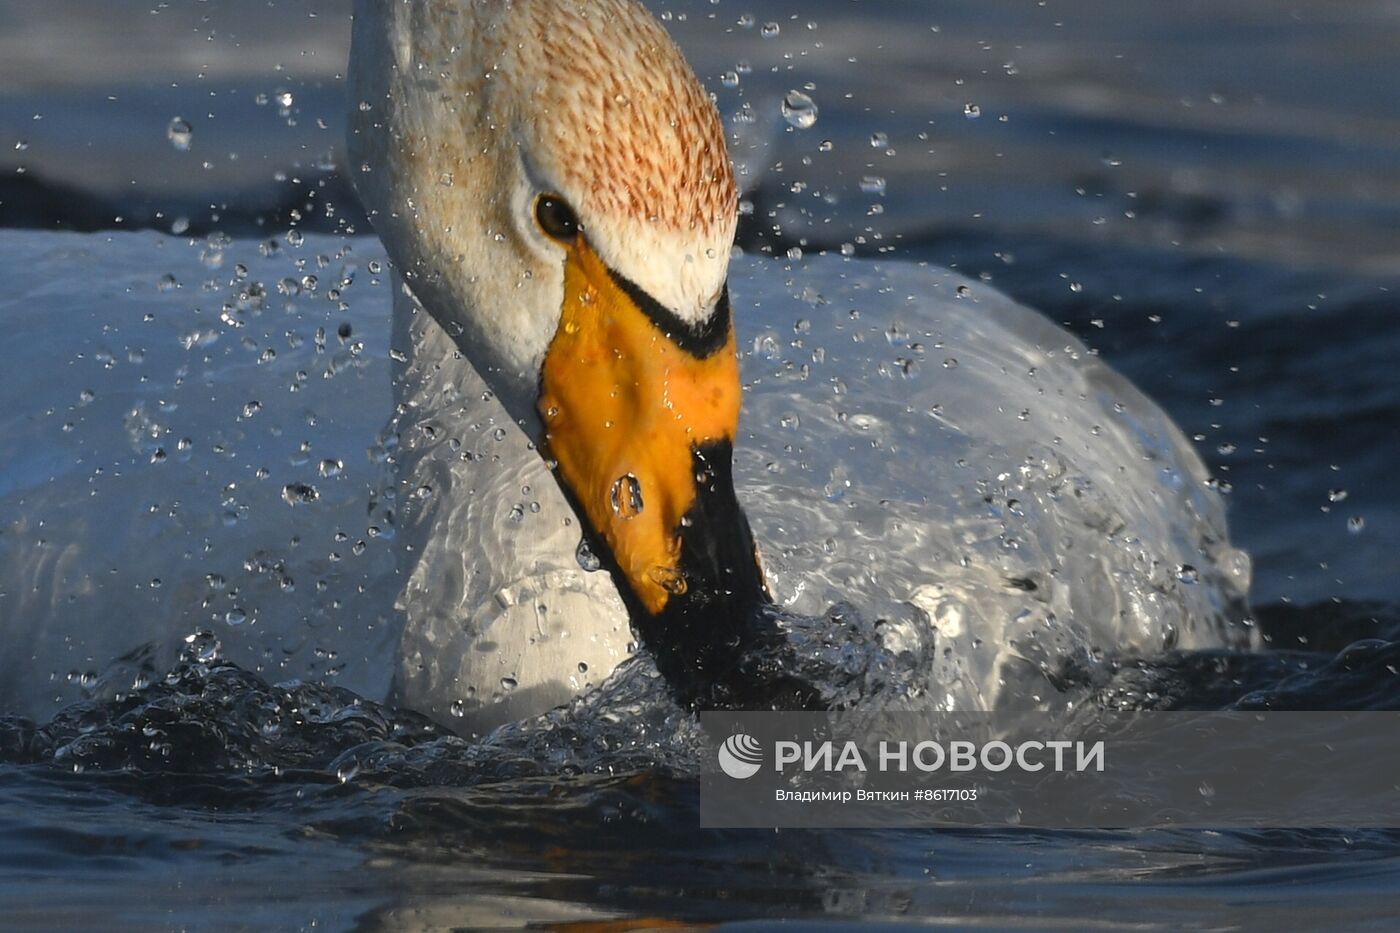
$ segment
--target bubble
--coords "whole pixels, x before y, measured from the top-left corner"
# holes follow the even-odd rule
[[[319,467],[320,475],[324,477],[332,477],[340,475],[343,471],[344,465],[342,460],[333,458],[326,458],[321,461]]]
[[[860,189],[863,193],[883,196],[886,191],[886,181],[883,177],[867,175],[861,178]]]
[[[965,104],[963,114],[968,119],[978,119],[982,114],[981,107],[977,104],[969,102]]]
[[[765,39],[772,39],[777,37],[780,33],[780,27],[778,23],[774,22],[769,22],[764,24],[760,31],[761,37]]]
[[[720,78],[721,83],[724,87],[731,88],[737,87],[740,82],[739,74],[734,70],[728,70],[723,73]]]
[[[1200,581],[1199,572],[1194,566],[1187,564],[1181,564],[1176,571],[1176,576],[1179,581],[1188,585],[1195,585]]]
[[[1339,503],[1346,500],[1349,494],[1347,490],[1342,488],[1333,488],[1328,493],[1328,501],[1334,503]]]
[[[184,119],[177,116],[171,120],[167,127],[167,138],[175,149],[182,152],[190,150],[193,134],[191,125]]]
[[[1365,520],[1363,516],[1356,515],[1349,518],[1347,524],[1348,531],[1353,534],[1359,534],[1365,529]]]
[[[805,130],[816,124],[818,116],[818,107],[810,96],[800,91],[790,90],[783,99],[781,108],[783,116],[789,125],[797,129]]]
[[[883,149],[887,147],[889,143],[888,135],[884,132],[876,132],[871,135],[869,142],[872,148]]]

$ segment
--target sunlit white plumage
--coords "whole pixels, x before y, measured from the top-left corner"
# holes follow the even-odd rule
[[[357,185],[405,282],[395,299],[395,345],[405,358],[396,386],[401,535],[407,540],[398,698],[443,720],[477,728],[542,710],[599,681],[629,652],[629,620],[611,578],[579,561],[580,522],[535,448],[542,429],[533,403],[563,297],[560,251],[532,225],[530,207],[539,192],[559,192],[573,201],[601,258],[686,322],[704,318],[727,278],[733,293],[746,391],[734,473],[778,602],[809,613],[846,600],[882,625],[887,644],[927,655],[931,701],[954,709],[1036,701],[1041,672],[1102,649],[1133,651],[1220,644],[1248,585],[1248,560],[1227,545],[1222,508],[1196,455],[1167,417],[1066,333],[985,287],[936,269],[819,258],[794,265],[730,256],[736,196],[714,107],[658,25],[632,0],[518,0],[506,3],[359,0],[356,13],[350,149]],[[1029,672],[1031,688],[1008,688]]]

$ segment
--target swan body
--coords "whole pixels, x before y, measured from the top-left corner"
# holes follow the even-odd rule
[[[779,604],[814,616],[843,601],[884,622],[885,632],[929,656],[927,695],[945,709],[988,709],[1036,700],[1020,686],[1065,659],[1215,647],[1234,641],[1250,577],[1248,556],[1229,545],[1222,503],[1192,446],[1163,412],[1069,333],[990,288],[934,266],[816,256],[799,263],[743,256],[731,266],[746,389],[734,478],[762,551],[769,585]],[[398,391],[405,420],[433,430],[400,430],[401,534],[418,543],[402,605],[407,617],[396,690],[401,701],[452,724],[481,728],[554,705],[595,683],[631,652],[627,613],[608,574],[579,565],[579,523],[537,453],[428,314],[409,314],[417,331]],[[435,487],[426,501],[411,495],[420,479]]]

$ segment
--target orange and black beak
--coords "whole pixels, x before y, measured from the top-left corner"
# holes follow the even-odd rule
[[[606,556],[644,643],[655,653],[664,673],[713,679],[748,639],[756,615],[768,603],[750,529],[734,494],[731,457],[741,405],[737,349],[726,289],[709,318],[697,327],[686,323],[606,265],[581,234],[567,248],[564,277],[565,296],[560,322],[543,364],[539,410],[544,426],[545,454],[554,464],[560,483],[590,527],[594,545]]]

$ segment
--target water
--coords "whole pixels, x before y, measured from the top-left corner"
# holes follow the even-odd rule
[[[297,210],[302,228],[333,234],[364,225],[332,168],[339,139],[346,3],[162,6],[72,3],[3,5],[0,224],[170,231],[181,219],[196,242],[147,234],[44,240],[19,232],[1,239],[8,279],[6,376],[63,405],[7,412],[0,487],[33,483],[27,515],[67,522],[132,487],[159,491],[145,517],[87,527],[88,541],[121,541],[119,577],[95,580],[61,631],[5,650],[3,696],[44,688],[71,711],[0,724],[0,904],[11,924],[53,928],[448,928],[649,917],[701,922],[790,918],[1016,928],[1388,928],[1396,909],[1398,839],[1384,832],[698,832],[693,734],[641,663],[577,708],[474,744],[444,736],[417,717],[374,705],[387,683],[385,631],[343,622],[388,614],[389,541],[370,535],[383,409],[336,403],[387,376],[388,353],[367,316],[386,306],[363,239],[344,256],[310,236],[299,249],[284,235]],[[1075,687],[1107,708],[1396,708],[1400,496],[1391,475],[1400,413],[1397,221],[1398,15],[1393,3],[1060,3],[992,10],[978,3],[776,3],[658,3],[733,122],[751,201],[741,238],[748,252],[884,251],[950,264],[1061,320],[1174,415],[1228,490],[1233,538],[1255,558],[1254,615],[1272,651],[1119,659],[1106,679]],[[266,643],[254,605],[285,606],[309,619],[303,644]],[[136,633],[170,627],[195,636],[113,662]],[[201,371],[259,390],[210,409]],[[783,98],[798,89],[821,113],[807,129],[784,119]],[[209,517],[205,534],[172,542],[170,509]],[[71,359],[54,321],[94,339],[91,355]],[[177,345],[192,361],[186,381],[153,362]],[[26,546],[21,555],[55,574],[62,558]],[[192,127],[184,152],[166,134],[177,114]],[[266,297],[230,286],[243,262]],[[291,543],[314,509],[326,534]],[[325,295],[355,266],[344,309]],[[284,327],[280,303],[295,299],[298,323]],[[9,513],[0,547],[16,540]]]

